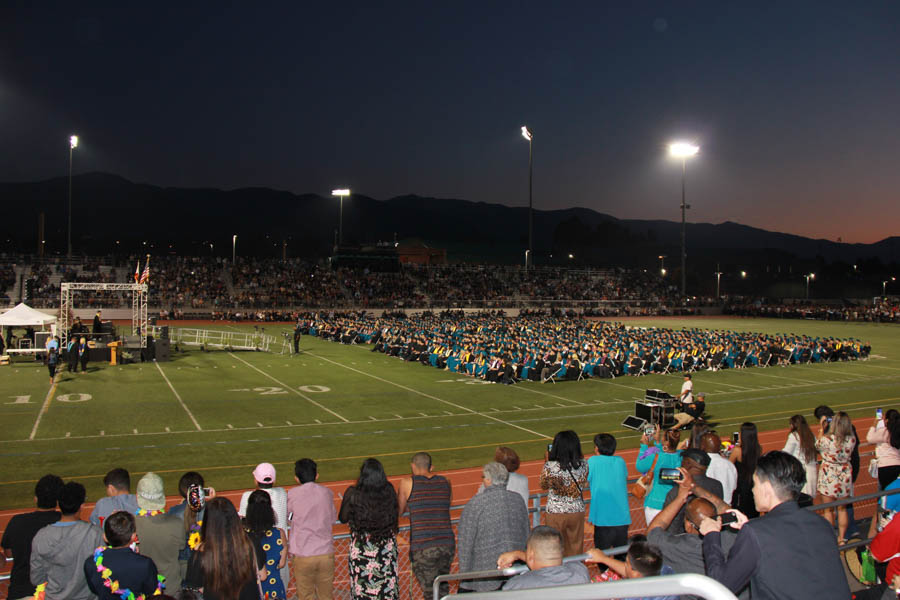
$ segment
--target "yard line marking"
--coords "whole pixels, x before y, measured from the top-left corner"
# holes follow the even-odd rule
[[[419,414],[423,416],[429,416],[425,413],[421,412]]]
[[[133,430],[134,435],[135,434],[139,433],[138,432],[138,431],[135,427]]]
[[[257,426],[259,427],[263,427],[263,424],[259,422],[257,422]]]
[[[233,425],[229,424],[226,425],[228,429],[233,429]]]
[[[337,362],[312,353],[309,353],[321,360],[383,382],[431,399],[449,405],[466,412],[494,420],[498,422],[527,432],[537,436],[541,439],[548,439],[550,436],[516,425],[484,413],[479,412],[464,406],[445,400],[398,383],[393,382],[375,375],[366,372]]]
[[[65,437],[67,437],[67,438],[71,436],[71,432],[67,432]]]
[[[287,420],[285,421],[287,425],[293,425],[291,421],[287,421]]]
[[[105,431],[103,430],[100,431],[100,436],[105,436]]]
[[[369,419],[375,421],[377,421],[377,418],[373,416],[369,416]]]
[[[557,399],[575,403],[577,405],[586,405],[584,403],[564,397],[530,388],[526,386],[520,385],[516,385],[516,390],[522,390],[550,397]]]
[[[445,411],[446,414],[452,416],[453,416],[453,413],[449,411]]]
[[[175,389],[157,361],[155,365],[184,410],[188,415],[198,431],[202,431],[201,427],[194,416],[184,403],[181,397]]]
[[[398,418],[398,419],[402,419],[404,418],[400,415],[395,413],[394,416]]]
[[[39,425],[43,415],[48,409],[57,388],[57,383],[62,371],[60,370],[54,377],[53,383],[48,391],[41,409],[37,417],[32,430],[28,439],[30,440],[34,440]]]
[[[307,401],[325,411],[340,419],[344,422],[349,422],[349,420],[319,403],[313,400],[296,389],[284,383],[267,373],[241,358],[230,352],[228,352],[229,356],[241,362],[279,384],[284,388],[290,390]]]
[[[172,432],[171,431],[169,426],[165,427],[165,431],[168,433]]]
[[[722,385],[730,387],[737,388],[741,390],[750,390],[745,386],[741,386],[730,384],[724,382],[718,381],[707,381],[705,380],[701,383],[705,384],[709,384]]]
[[[321,424],[321,421],[319,419],[315,419],[315,420],[317,424]]]

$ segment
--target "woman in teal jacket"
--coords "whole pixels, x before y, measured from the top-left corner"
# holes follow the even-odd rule
[[[663,444],[659,443],[655,438],[659,436],[659,431],[654,437],[650,437],[645,433],[642,437],[636,468],[640,473],[645,474],[653,467],[654,468],[652,489],[644,498],[644,508],[645,520],[648,526],[655,515],[659,513],[664,506],[665,497],[674,484],[670,482],[660,481],[659,476],[660,468],[677,468],[681,466],[681,452],[677,448],[680,438],[680,430],[668,430],[663,433]],[[654,467],[654,460],[658,456]]]

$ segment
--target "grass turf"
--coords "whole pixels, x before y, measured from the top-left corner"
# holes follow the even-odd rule
[[[275,463],[281,484],[290,484],[293,460],[309,455],[320,463],[321,480],[354,479],[363,457],[378,456],[391,474],[406,473],[410,454],[425,449],[433,453],[437,470],[470,466],[488,461],[498,443],[515,447],[523,460],[542,458],[547,442],[558,430],[575,428],[588,451],[595,432],[614,432],[622,449],[637,445],[638,435],[620,426],[646,388],[660,388],[676,394],[682,381],[678,374],[545,384],[493,385],[370,352],[367,346],[345,346],[305,336],[300,355],[254,352],[203,351],[182,347],[171,362],[116,366],[92,364],[87,374],[60,374],[56,391],[50,396],[47,369],[38,363],[19,361],[0,371],[0,509],[30,506],[36,479],[49,471],[86,484],[90,500],[103,496],[101,477],[112,466],[128,467],[135,480],[150,469],[162,475],[170,495],[183,471],[198,470],[218,489],[250,488],[252,467],[261,460]],[[874,357],[871,361],[696,373],[694,390],[707,392],[708,414],[726,436],[745,420],[755,421],[762,430],[783,428],[792,413],[810,414],[821,403],[848,411],[854,418],[872,415],[876,406],[896,406],[900,397],[900,339],[896,325],[738,319],[651,319],[630,321],[630,325],[684,328],[694,327],[858,338],[872,342]]]

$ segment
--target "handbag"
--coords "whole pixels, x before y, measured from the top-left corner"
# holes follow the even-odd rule
[[[643,499],[649,493],[652,488],[655,468],[659,456],[659,452],[657,452],[650,470],[630,486],[630,492],[636,499]]]
[[[874,458],[869,461],[868,467],[868,472],[870,476],[874,479],[878,478],[878,458]]]

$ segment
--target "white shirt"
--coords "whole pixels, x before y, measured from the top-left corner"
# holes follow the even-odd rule
[[[723,499],[726,503],[731,504],[732,498],[737,482],[737,471],[735,465],[728,460],[717,453],[708,453],[711,459],[711,462],[707,469],[706,474],[709,477],[717,480],[722,484],[723,490]]]
[[[275,526],[283,531],[287,532],[287,493],[283,487],[274,487],[267,489],[263,489],[268,493],[270,497],[273,510],[275,512],[276,522]],[[248,503],[248,499],[251,493],[257,490],[245,491],[241,498],[240,505],[238,513],[241,517],[245,517]]]
[[[680,399],[683,403],[687,404],[692,401],[692,393],[693,385],[692,380],[685,380],[682,386],[681,390]]]

